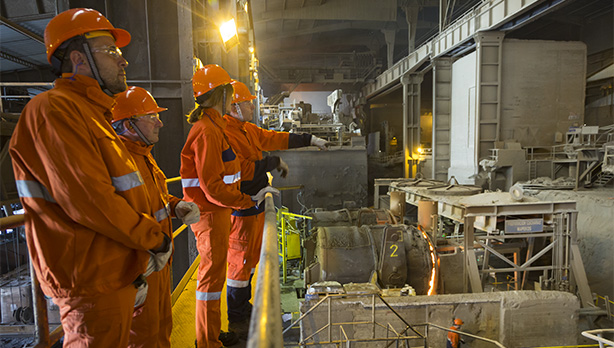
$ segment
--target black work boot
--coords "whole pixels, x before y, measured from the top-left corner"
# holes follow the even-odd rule
[[[249,319],[245,319],[240,321],[234,322],[229,322],[229,330],[230,330],[236,333],[239,338],[243,340],[247,340],[248,337],[250,320]]]
[[[218,338],[222,343],[224,347],[229,347],[235,345],[239,342],[239,338],[235,332],[231,331],[226,332],[222,331],[221,332]]]

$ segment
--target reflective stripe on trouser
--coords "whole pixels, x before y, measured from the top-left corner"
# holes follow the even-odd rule
[[[93,297],[54,298],[53,301],[59,306],[62,326],[64,331],[64,340],[63,347],[68,348],[86,347],[93,348],[126,347],[128,343],[136,293],[136,288],[131,284],[126,287],[109,294]]]
[[[199,347],[215,348],[222,347],[222,343],[218,339],[221,329],[220,295],[225,282],[228,241],[230,230],[230,219],[231,209],[225,209],[201,214],[201,222],[198,230],[194,230],[197,241],[197,246],[201,259],[198,270],[198,282],[196,290],[196,337]]]
[[[259,258],[264,224],[264,213],[251,216],[231,216],[232,226],[229,240],[228,259],[227,288],[227,295],[228,317],[230,322],[238,322],[249,318],[251,311],[251,305],[249,302],[251,298],[251,278],[252,270],[257,263]]]
[[[148,285],[147,297],[143,306],[134,311],[128,347],[161,348],[170,348],[170,339],[172,328],[172,315],[170,285],[170,265],[167,264],[161,271],[152,273],[147,279]]]

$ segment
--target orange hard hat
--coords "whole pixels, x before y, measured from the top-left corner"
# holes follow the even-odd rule
[[[65,11],[52,18],[45,29],[44,38],[48,61],[51,63],[51,57],[59,46],[64,42],[76,36],[95,31],[107,31],[111,33],[115,39],[115,43],[117,47],[124,47],[130,42],[131,38],[130,34],[125,30],[116,28],[99,12],[93,9],[77,8]]]
[[[241,82],[236,80],[232,80],[231,84],[234,88],[234,97],[232,101],[233,105],[234,104],[240,103],[244,101],[248,101],[252,100],[256,98],[256,96],[252,95],[248,88],[245,84]]]
[[[455,325],[459,325],[459,326],[464,324],[464,323],[461,319],[457,318],[455,320],[454,318],[454,323]]]
[[[131,86],[125,91],[115,96],[116,104],[113,109],[113,122],[128,118],[137,115],[141,115],[152,114],[167,110],[167,108],[159,107],[157,103],[151,94],[143,88],[135,86]]]
[[[232,80],[227,72],[223,68],[216,64],[209,64],[198,70],[195,73],[192,80],[194,95],[195,98],[208,92],[219,86],[231,83]]]

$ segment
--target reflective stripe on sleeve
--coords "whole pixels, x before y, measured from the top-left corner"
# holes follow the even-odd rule
[[[200,186],[198,178],[191,178],[183,179],[182,177],[181,181],[182,185],[184,188],[189,187],[198,187]]]
[[[244,288],[248,287],[249,283],[249,280],[243,281],[228,279],[227,280],[227,286],[233,287],[236,288]]]
[[[223,177],[223,180],[225,184],[232,184],[241,180],[241,173],[240,171],[236,173],[231,175],[227,175]]]
[[[155,212],[154,215],[156,218],[157,222],[159,222],[168,218],[169,217],[169,213],[168,212],[167,207],[165,207]]]
[[[250,275],[251,273],[253,275],[255,272],[255,268],[252,268],[251,271]]]
[[[24,180],[17,180],[16,185],[18,192],[19,197],[24,198],[41,198],[49,202],[53,203],[57,203],[50,194],[46,187],[36,181]]]
[[[221,296],[221,291],[219,292],[204,292],[196,291],[196,300],[205,301],[209,301],[220,300]]]
[[[140,172],[136,171],[122,176],[116,177],[111,177],[113,186],[120,192],[129,190],[136,187],[143,185],[143,181]]]

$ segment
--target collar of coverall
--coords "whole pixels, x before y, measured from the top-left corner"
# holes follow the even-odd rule
[[[76,93],[87,97],[92,103],[97,104],[110,111],[115,103],[114,98],[104,93],[95,79],[84,75],[69,73],[63,73],[61,78],[55,80],[55,87],[68,88],[72,90]],[[112,118],[112,114],[109,119],[109,122]]]
[[[123,135],[120,135],[120,137],[123,141],[129,151],[136,154],[146,156],[150,153],[154,145],[146,145],[141,141],[135,141],[128,138]]]

